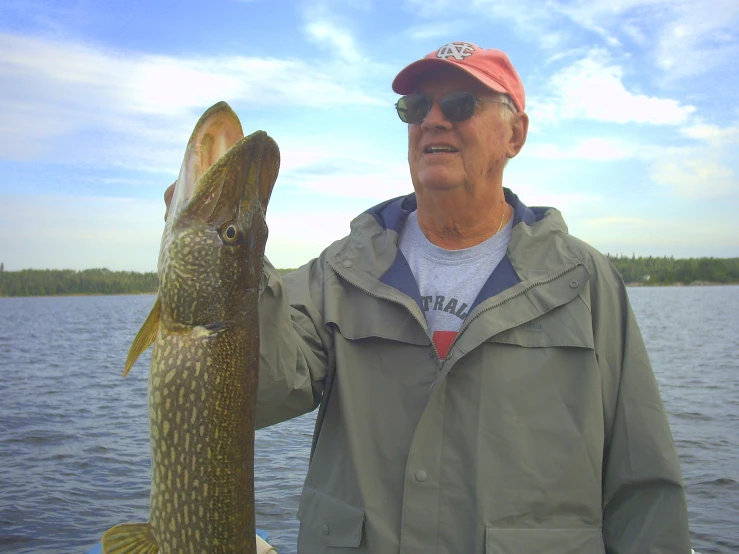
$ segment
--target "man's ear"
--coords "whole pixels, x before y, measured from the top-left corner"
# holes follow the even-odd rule
[[[514,158],[520,151],[525,143],[527,136],[529,120],[527,114],[524,112],[516,112],[510,120],[512,131],[511,137],[508,144],[507,153],[507,158]]]

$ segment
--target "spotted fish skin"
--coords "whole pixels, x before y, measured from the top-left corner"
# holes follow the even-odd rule
[[[264,214],[279,169],[279,150],[273,140],[261,130],[244,138],[238,118],[226,103],[218,103],[203,114],[191,136],[166,221],[159,258],[159,289],[155,306],[131,347],[124,376],[142,351],[154,343],[149,380],[148,406],[152,460],[150,522],[115,526],[102,537],[105,553],[147,552],[174,553],[255,553],[253,470],[254,410],[258,380],[259,340],[257,305],[267,231]]]
[[[155,344],[150,379],[149,411],[152,440],[152,479],[150,524],[162,552],[251,552],[254,546],[253,453],[254,427],[253,404],[257,384],[256,372],[244,371],[244,366],[255,367],[258,363],[258,338],[237,325],[209,335],[194,338],[195,332],[180,334],[160,333]],[[250,301],[244,307],[246,313],[255,313],[256,301]]]

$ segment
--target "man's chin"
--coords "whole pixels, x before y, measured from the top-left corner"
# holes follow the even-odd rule
[[[453,191],[463,186],[459,180],[443,179],[435,179],[431,180],[423,180],[419,183],[422,191],[430,193],[441,193]],[[417,185],[416,189],[417,193],[419,188]]]

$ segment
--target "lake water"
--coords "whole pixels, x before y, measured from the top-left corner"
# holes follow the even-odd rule
[[[145,521],[148,517],[150,472],[146,393],[149,353],[142,357],[126,380],[119,377],[130,342],[151,308],[154,296],[0,298],[0,552],[29,553],[83,553],[96,543],[107,528],[124,521]],[[718,287],[629,288],[629,292],[649,350],[673,430],[687,488],[693,547],[703,554],[739,552],[739,286]],[[295,516],[308,459],[314,416],[310,415],[257,432],[256,459],[257,526],[269,532],[270,540],[280,554],[295,553],[298,523]]]

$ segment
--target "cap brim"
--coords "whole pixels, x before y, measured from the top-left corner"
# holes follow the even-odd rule
[[[425,58],[412,63],[399,72],[393,81],[392,88],[397,94],[409,94],[413,92],[417,83],[423,74],[435,68],[442,67],[453,67],[470,75],[487,87],[497,92],[508,94],[510,93],[501,85],[483,73],[473,68],[443,59],[435,58]]]

